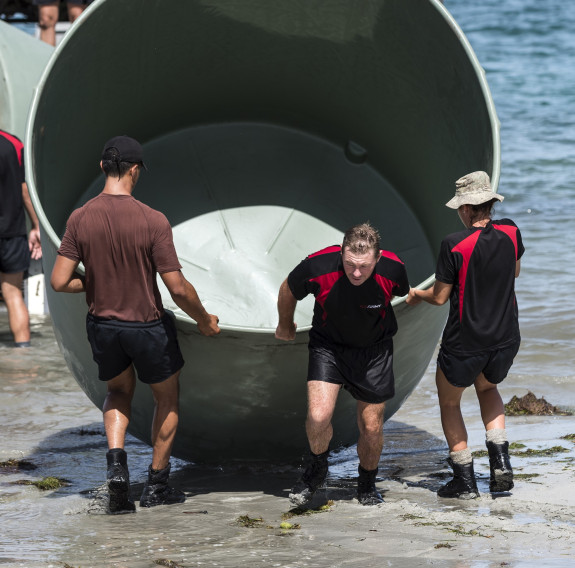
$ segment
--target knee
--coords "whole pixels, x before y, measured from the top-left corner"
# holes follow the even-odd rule
[[[383,436],[383,420],[373,420],[367,421],[359,420],[358,423],[359,431],[362,436],[374,438],[378,437]]]
[[[308,424],[317,427],[324,428],[330,426],[332,414],[327,409],[319,408],[308,409],[307,420]]]
[[[48,15],[49,16],[40,16],[38,21],[38,25],[40,29],[45,30],[52,28],[54,28],[56,24],[56,18],[52,16]]]

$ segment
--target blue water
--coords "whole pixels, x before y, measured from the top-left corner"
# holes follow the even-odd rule
[[[575,214],[575,33],[575,10],[572,3],[564,0],[447,0],[446,6],[465,33],[485,71],[501,124],[502,163],[499,190],[507,199],[497,208],[497,216],[507,216],[515,220],[521,229],[526,249],[522,262],[522,272],[517,282],[517,292],[523,340],[522,348],[513,369],[515,373],[575,380],[575,308],[571,299],[575,286],[575,250],[569,225]]]

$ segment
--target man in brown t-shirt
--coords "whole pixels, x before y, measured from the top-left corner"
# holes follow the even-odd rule
[[[133,198],[132,193],[144,165],[142,148],[137,141],[126,136],[118,136],[106,142],[100,165],[106,177],[104,191],[71,214],[52,273],[51,284],[56,292],[85,293],[88,306],[87,331],[100,379],[107,382],[107,395],[102,409],[109,450],[107,454],[110,513],[135,511],[135,506],[130,497],[129,476],[124,445],[137,373],[139,380],[150,385],[156,405],[152,427],[153,456],[140,504],[145,507],[183,502],[186,495],[168,485],[171,452],[178,422],[179,374],[184,362],[178,345],[175,325],[171,317],[164,312],[155,274],[160,274],[175,303],[196,321],[201,334],[212,336],[219,333],[218,318],[206,312],[193,286],[183,276],[173,242],[171,227],[164,215]],[[75,272],[81,261],[85,266],[85,277]]]

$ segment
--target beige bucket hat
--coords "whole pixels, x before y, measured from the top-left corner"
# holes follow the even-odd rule
[[[460,178],[455,182],[456,188],[455,196],[450,201],[446,203],[446,206],[453,209],[457,209],[462,205],[478,205],[489,201],[495,199],[502,201],[504,197],[494,192],[490,184],[490,179],[487,173],[483,171],[477,171],[468,174]]]

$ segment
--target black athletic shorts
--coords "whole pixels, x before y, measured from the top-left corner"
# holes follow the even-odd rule
[[[438,356],[437,363],[451,385],[458,387],[470,387],[482,372],[489,383],[500,384],[506,377],[518,352],[520,344],[520,338],[514,344],[504,348],[472,355],[459,355],[451,353],[441,347]]]
[[[310,340],[309,349],[308,381],[317,380],[341,385],[357,400],[372,404],[378,404],[390,399],[394,396],[393,352],[393,340],[387,340],[366,348],[347,347],[336,345],[330,345]]]
[[[28,240],[26,236],[16,236],[18,237],[0,238],[0,272],[8,274],[14,274],[28,270],[30,263],[30,252],[28,244]]]
[[[170,315],[166,314],[160,319],[149,322],[129,322],[99,318],[88,314],[86,323],[88,339],[92,347],[93,357],[99,368],[99,379],[103,381],[111,380],[123,372],[133,363],[141,381],[148,384],[158,383],[167,379],[183,367],[184,363],[177,339],[177,333],[173,319]]]

